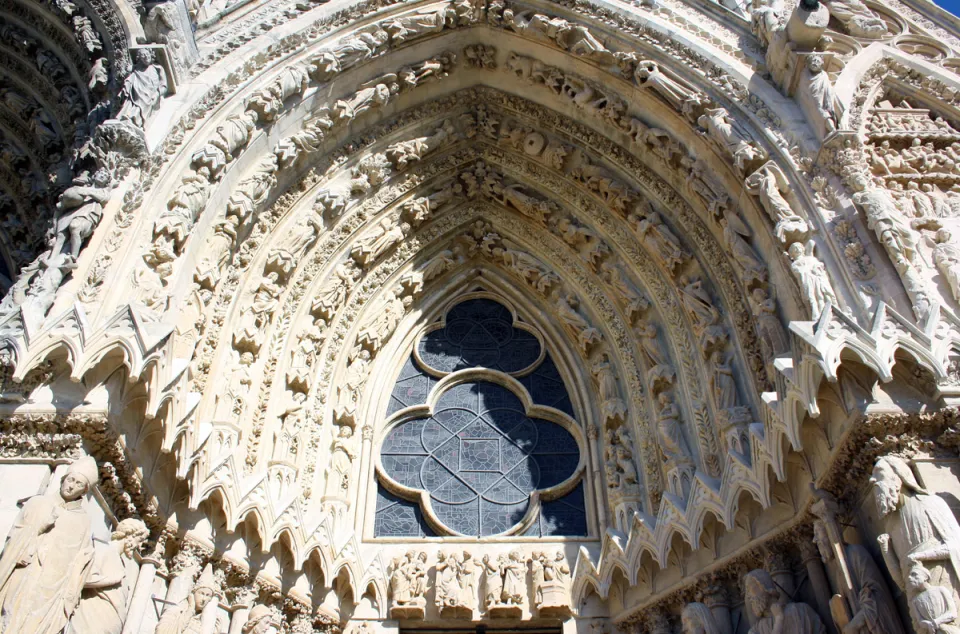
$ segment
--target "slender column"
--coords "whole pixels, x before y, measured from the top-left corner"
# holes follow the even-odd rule
[[[201,617],[201,634],[222,634],[217,627],[217,621],[218,613],[220,608],[218,600],[215,596],[204,608]]]
[[[815,596],[817,611],[829,631],[834,634],[837,630],[830,612],[830,598],[831,594],[830,585],[817,547],[807,539],[801,539],[799,546],[802,562],[806,568],[810,583]]]
[[[234,606],[230,621],[229,634],[241,634],[242,628],[246,623],[252,606],[248,604],[239,604]]]
[[[774,580],[778,585],[781,592],[781,598],[786,601],[792,601],[795,593],[795,583],[793,575],[788,559],[783,553],[778,550],[768,550],[765,557],[767,569]]]
[[[596,425],[591,424],[587,429],[588,449],[588,459],[592,464],[590,465],[593,476],[595,513],[599,525],[598,527],[600,536],[604,534],[609,523],[605,501],[603,487],[605,480],[601,471],[600,466],[602,463],[599,457],[599,450],[598,443],[599,431]]]
[[[153,586],[155,581],[157,568],[160,562],[154,559],[144,558],[141,562],[135,586],[128,606],[122,634],[139,634],[140,629],[146,610],[151,609],[151,602]]]
[[[369,465],[372,458],[372,439],[374,431],[372,425],[365,425],[361,428],[362,446],[360,460],[358,482],[362,480],[367,474],[369,470]],[[357,493],[356,512],[355,510],[356,523],[355,527],[356,531],[362,534],[364,528],[364,524],[369,492],[375,490],[375,483],[371,480],[368,486],[360,486],[356,487]]]

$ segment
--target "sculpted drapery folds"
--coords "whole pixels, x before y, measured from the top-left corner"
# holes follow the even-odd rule
[[[85,457],[73,463],[64,476],[57,496],[39,495],[27,500],[12,527],[0,558],[0,624],[4,632],[29,632],[39,634],[60,634],[78,606],[86,579],[90,576],[94,553],[90,519],[83,507],[83,498],[99,480],[98,468],[93,458]]]

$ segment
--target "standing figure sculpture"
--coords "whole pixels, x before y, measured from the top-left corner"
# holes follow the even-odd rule
[[[906,589],[908,572],[915,563],[923,563],[929,570],[933,584],[958,588],[960,564],[960,526],[951,510],[943,499],[929,493],[921,487],[907,462],[900,457],[886,456],[876,461],[870,482],[874,487],[875,503],[885,531],[877,538],[883,558],[893,579],[901,589]]]
[[[79,605],[70,622],[70,632],[77,634],[121,634],[127,613],[128,605],[138,573],[138,567],[133,558],[149,535],[149,531],[140,519],[129,518],[120,522],[112,535],[109,547],[95,553],[90,572],[85,581],[83,595]]]
[[[167,89],[166,74],[162,67],[156,63],[153,52],[148,49],[138,49],[135,55],[135,67],[133,72],[128,75],[120,92],[120,98],[123,105],[116,119],[129,121],[138,127],[143,128],[147,119],[155,112],[162,98],[166,95]]]
[[[745,576],[745,602],[747,609],[751,610],[756,619],[748,634],[825,634],[826,630],[818,615],[810,606],[803,603],[780,603],[780,591],[769,573],[761,569],[755,569]]]
[[[110,177],[106,170],[100,168],[91,178],[84,173],[74,179],[72,186],[65,190],[58,203],[58,208],[62,215],[58,218],[56,238],[47,260],[55,258],[63,252],[68,256],[68,262],[75,262],[79,255],[83,242],[91,235],[102,217],[104,208],[111,196]]]
[[[155,634],[199,634],[203,633],[202,622],[202,615],[205,607],[216,595],[212,566],[207,564],[188,596],[177,604],[168,606],[163,612],[155,629]]]
[[[804,245],[798,242],[791,244],[787,252],[790,263],[790,268],[797,280],[802,292],[803,299],[810,312],[810,318],[814,320],[818,318],[828,302],[834,306],[838,306],[838,301],[829,279],[824,265],[814,254],[814,243],[811,239]]]
[[[94,553],[90,517],[82,507],[83,497],[98,480],[99,473],[95,460],[88,456],[74,461],[60,483],[59,496],[39,495],[30,498],[24,505],[12,527],[0,559],[0,631],[12,634],[60,634],[77,607]]]

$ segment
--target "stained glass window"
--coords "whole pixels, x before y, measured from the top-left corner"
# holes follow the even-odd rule
[[[419,492],[428,492],[434,518],[454,533],[476,536],[506,534],[528,513],[532,492],[556,486],[574,476],[580,457],[579,445],[573,435],[560,424],[528,415],[519,397],[507,388],[489,381],[475,381],[451,386],[440,395],[430,417],[404,421],[389,431],[380,447],[380,460],[385,477],[418,493],[411,501],[396,497],[379,485],[374,534],[383,537],[420,537],[432,535],[419,506]],[[511,311],[490,299],[471,299],[455,305],[445,317],[445,326],[426,333],[416,345],[419,356],[433,371],[443,374],[462,369],[480,367],[504,373],[524,373],[518,379],[536,403],[553,407],[573,417],[574,412],[561,375],[535,335],[515,325]],[[536,536],[576,536],[588,534],[582,481],[568,493],[557,500],[542,502],[537,516],[524,534]],[[391,395],[388,415],[412,405],[423,404],[437,383],[412,354],[402,369]]]

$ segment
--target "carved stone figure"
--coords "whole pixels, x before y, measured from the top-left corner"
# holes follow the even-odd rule
[[[886,531],[877,538],[880,549],[891,576],[901,589],[907,590],[906,574],[916,562],[928,567],[934,585],[958,587],[960,567],[960,527],[952,511],[940,497],[930,494],[920,486],[908,463],[899,457],[885,456],[876,461],[871,478],[877,509]]]
[[[400,297],[396,291],[389,291],[384,298],[379,310],[372,311],[365,316],[357,336],[357,343],[373,352],[379,350],[393,332],[413,301],[411,296]]]
[[[349,489],[349,482],[353,461],[358,457],[356,451],[352,446],[351,440],[353,433],[353,428],[348,425],[340,425],[338,435],[334,441],[331,453],[331,460],[327,475],[327,497],[343,497]]]
[[[138,569],[134,556],[140,549],[149,532],[141,519],[129,518],[120,522],[112,533],[110,546],[96,551],[89,571],[85,579],[83,593],[76,611],[70,621],[70,631],[80,634],[121,634],[127,614],[128,603],[137,579]]]
[[[851,186],[855,192],[853,199],[863,210],[866,215],[868,228],[874,231],[898,272],[905,289],[912,302],[914,311],[918,319],[925,319],[932,302],[925,280],[918,270],[919,263],[918,252],[918,234],[897,208],[888,191],[871,185],[867,176],[863,174],[855,174],[851,179]]]
[[[362,85],[357,93],[347,100],[338,101],[335,105],[333,111],[334,120],[350,121],[369,110],[382,107],[390,101],[392,97],[399,92],[399,86],[396,75],[390,74]]]
[[[500,572],[503,578],[503,587],[500,599],[500,604],[518,606],[523,605],[527,590],[526,575],[527,567],[519,550],[514,550],[509,553],[508,557],[500,562]]]
[[[573,294],[564,294],[558,300],[556,306],[559,319],[576,337],[579,347],[585,354],[591,346],[602,341],[602,336],[599,331],[592,327],[578,311],[579,301]]]
[[[499,565],[493,562],[489,554],[484,554],[481,565],[483,574],[484,588],[484,604],[488,610],[498,603],[502,592],[503,584]],[[503,559],[502,554],[499,558]]]
[[[205,631],[202,626],[202,614],[207,604],[216,598],[217,591],[214,579],[212,566],[207,564],[187,597],[175,605],[167,606],[163,612],[156,627],[155,634],[201,634]]]
[[[341,40],[328,49],[324,50],[313,61],[311,74],[319,81],[327,81],[335,75],[348,69],[363,61],[370,59],[380,52],[390,39],[387,33],[378,23],[359,30],[352,35]]]
[[[85,173],[75,179],[72,186],[65,190],[57,204],[62,215],[57,222],[57,234],[48,258],[65,252],[71,261],[76,261],[85,240],[90,237],[102,218],[104,205],[108,203],[111,196],[110,177],[106,169],[100,169],[90,178]]]
[[[258,604],[251,609],[246,622],[241,629],[241,634],[280,634],[281,623],[273,611],[265,605]]]
[[[766,279],[766,268],[763,261],[746,239],[750,237],[750,230],[738,215],[732,210],[727,209],[719,221],[727,247],[734,260],[740,268],[742,277],[747,284]]]
[[[253,352],[258,351],[263,341],[264,329],[270,317],[279,305],[279,297],[283,288],[278,284],[279,274],[274,270],[263,277],[249,305],[246,309],[241,319],[241,326],[234,336],[234,343],[238,348]]]
[[[818,54],[812,54],[807,57],[806,66],[807,97],[814,107],[819,116],[818,124],[821,128],[823,135],[828,135],[838,130],[843,112],[843,107],[836,95],[830,78],[824,67],[824,61],[822,56]]]
[[[960,630],[960,625],[957,621],[958,612],[953,593],[946,587],[930,584],[931,573],[919,562],[912,567],[907,579],[907,587],[909,594],[911,611],[917,632],[925,634],[957,634]]]
[[[724,630],[718,625],[711,611],[704,603],[696,602],[687,603],[681,614],[681,618],[682,634],[723,634]]]
[[[765,154],[734,128],[726,108],[705,108],[697,122],[705,130],[709,138],[734,159],[734,164],[741,173],[745,172],[747,165],[753,162],[764,158]]]
[[[342,385],[337,387],[337,397],[334,409],[335,415],[339,421],[353,422],[360,393],[368,377],[371,354],[368,350],[359,350],[347,366]]]
[[[954,299],[960,302],[960,248],[952,241],[950,232],[941,228],[936,235],[936,245],[933,250],[934,263],[950,289]]]
[[[60,484],[58,495],[36,495],[25,502],[10,531],[0,559],[0,628],[3,632],[41,634],[60,634],[77,607],[94,555],[90,518],[82,506],[83,498],[99,480],[99,471],[95,460],[89,456],[78,459],[70,465]]]
[[[720,315],[702,284],[702,279],[683,276],[679,281],[681,301],[693,322],[694,328],[698,333],[702,333],[705,329],[718,323],[720,319]]]
[[[656,62],[650,61],[639,61],[633,76],[640,88],[650,90],[654,92],[678,112],[685,113],[691,110],[691,105],[700,104],[700,98],[696,93],[682,85],[664,73]]]
[[[126,79],[120,93],[120,99],[123,104],[120,111],[117,115],[117,119],[126,120],[141,128],[158,107],[162,98],[167,94],[167,82],[165,72],[161,66],[156,63],[153,52],[148,49],[138,49],[135,54],[135,68]]]
[[[411,228],[407,223],[396,223],[393,218],[388,217],[381,220],[377,226],[357,241],[351,252],[351,257],[360,265],[365,267],[370,265],[390,249],[402,241]]]
[[[801,289],[804,302],[810,311],[811,319],[817,319],[828,302],[835,306],[839,306],[838,301],[831,284],[824,265],[814,254],[814,244],[812,240],[804,245],[798,242],[791,244],[787,253],[790,260],[790,268],[796,278]]]
[[[251,366],[255,358],[251,352],[243,352],[237,359],[235,366],[232,370],[225,394],[218,395],[213,418],[214,421],[235,422],[242,413],[252,380]]]
[[[768,375],[772,375],[772,363],[775,358],[789,349],[789,344],[787,336],[782,324],[776,313],[776,301],[765,288],[757,287],[751,292],[750,301],[764,358],[768,360]]]
[[[390,612],[391,618],[420,619],[424,617],[426,602],[426,553],[422,552],[418,554],[414,551],[408,551],[404,557],[398,557],[393,560],[390,572],[390,589],[392,602]]]
[[[296,347],[291,352],[291,360],[286,375],[288,385],[309,387],[312,379],[313,365],[316,359],[317,348],[324,337],[324,332],[318,323],[323,321],[318,319],[309,324],[298,334]]]
[[[711,378],[711,387],[717,409],[722,410],[733,408],[737,405],[737,390],[732,367],[729,360],[725,356],[722,350],[715,350],[712,357],[713,365],[713,374]]]
[[[848,584],[854,596],[856,609],[852,609],[848,601],[844,600],[848,621],[843,627],[844,634],[866,631],[870,634],[904,634],[901,622],[893,597],[880,571],[869,552],[860,544],[851,544],[835,543],[828,534],[826,520],[822,519],[814,522],[814,540],[823,561],[834,578],[833,589],[842,598],[842,592]],[[844,575],[848,578],[836,580]]]
[[[668,393],[664,392],[658,396],[658,404],[660,409],[658,413],[658,421],[659,443],[664,456],[669,463],[688,462],[691,456],[690,450],[681,428],[680,413],[679,409]]]
[[[627,220],[633,227],[635,232],[641,239],[651,254],[668,270],[673,273],[677,267],[690,257],[671,230],[665,225],[657,212],[637,212],[630,215]]]
[[[626,406],[619,394],[616,377],[608,354],[602,353],[592,366],[591,371],[597,384],[601,402],[601,408],[605,421],[614,420],[624,420],[626,413]]]
[[[809,227],[806,221],[796,213],[782,194],[790,189],[784,175],[778,166],[772,162],[768,162],[748,177],[745,181],[745,185],[750,193],[759,197],[762,206],[775,225],[775,233],[783,245],[806,236],[809,231]]]
[[[884,37],[888,32],[887,24],[861,0],[825,0],[831,16],[841,23],[851,36],[864,38],[875,39]]]
[[[570,573],[563,551],[558,551],[552,559],[544,553],[535,553],[532,563],[535,565],[534,588],[538,613],[541,618],[565,617],[570,615],[569,594],[568,586]]]
[[[757,569],[747,574],[744,580],[746,607],[752,611],[756,620],[750,629],[748,634],[825,634],[826,630],[818,615],[811,607],[803,603],[780,603],[780,591],[769,573],[764,570]]]

